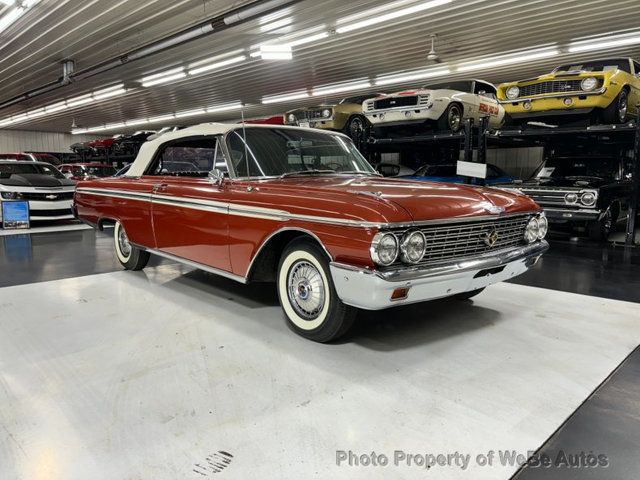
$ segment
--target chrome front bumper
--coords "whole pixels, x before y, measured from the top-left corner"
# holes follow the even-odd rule
[[[431,266],[410,267],[389,271],[368,270],[334,262],[329,266],[338,296],[346,304],[366,310],[378,310],[399,305],[428,301],[482,288],[492,284],[507,280],[523,273],[533,266],[550,245],[545,241],[540,241],[518,248],[479,256],[475,258]],[[408,288],[406,297],[395,300],[391,299],[395,289]]]

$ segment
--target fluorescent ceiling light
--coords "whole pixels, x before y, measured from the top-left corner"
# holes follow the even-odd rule
[[[4,31],[8,27],[12,24],[25,12],[25,8],[21,7],[15,7],[3,16],[0,20],[0,32]]]
[[[87,94],[79,96],[69,99],[68,99],[66,103],[68,107],[73,107],[83,105],[91,102],[94,101],[92,94]]]
[[[576,53],[596,50],[600,50],[631,45],[640,44],[640,34],[637,32],[630,36],[626,35],[615,35],[607,37],[603,37],[598,39],[592,39],[580,41],[573,41],[569,46],[568,51],[571,53]]]
[[[15,4],[15,0],[0,0],[0,3],[2,3],[6,5],[11,6]]]
[[[195,110],[184,111],[175,113],[175,118],[180,118],[194,116],[205,114],[207,113],[205,109],[193,109]]]
[[[307,91],[302,91],[298,92],[287,94],[268,96],[263,97],[261,101],[262,104],[269,104],[287,102],[291,101],[311,97]]]
[[[207,113],[214,113],[232,110],[239,109],[243,108],[244,104],[240,102],[230,104],[208,107],[206,110]]]
[[[83,134],[83,133],[87,133],[88,129],[84,128],[79,128],[77,129],[73,129],[71,132],[72,135]]]
[[[55,104],[50,105],[45,107],[46,112],[49,113],[55,113],[55,112],[67,109],[68,107],[67,103],[64,101],[62,101]]]
[[[190,69],[189,72],[190,75],[197,75],[208,71],[217,70],[227,66],[245,61],[247,58],[244,54],[233,58],[210,64],[201,66],[197,68]]]
[[[538,59],[549,58],[560,54],[559,50],[556,48],[546,48],[548,49],[526,51],[515,54],[498,56],[476,61],[462,63],[458,66],[457,71],[462,72],[485,69],[500,66],[525,62]]]
[[[227,52],[197,61],[189,64],[189,68],[192,69],[203,65],[207,65],[212,63],[221,61],[223,59],[231,56],[236,57],[244,53],[245,49],[237,49],[232,51]]]
[[[142,86],[147,87],[161,84],[166,83],[186,77],[186,73],[184,71],[184,67],[180,67],[172,69],[166,71],[151,75],[146,76],[141,79]]]
[[[376,77],[374,84],[378,86],[403,83],[424,79],[446,75],[450,73],[450,69],[445,67],[441,68],[431,69],[411,72],[407,72],[396,74],[392,74]]]
[[[321,40],[329,36],[329,32],[325,31],[319,33],[302,38],[297,39],[289,42],[290,47],[294,47],[313,42]]]
[[[277,45],[264,45],[260,46],[260,55],[262,59],[267,60],[292,60],[292,50],[291,45],[285,44],[279,44]]]
[[[100,94],[93,94],[94,101],[95,100],[101,100],[115,96],[124,94],[126,93],[126,89],[118,89],[120,90],[115,90]]]
[[[114,123],[105,125],[104,129],[116,129],[121,128],[125,126],[125,123],[123,122],[117,122],[119,123]]]
[[[454,0],[430,0],[432,1],[425,2],[412,6],[380,15],[376,12],[369,18],[342,26],[338,26],[335,31],[338,33],[345,33],[380,23],[384,23],[397,18],[417,13],[440,6],[451,3]]]
[[[47,113],[44,108],[39,108],[41,109],[31,110],[33,111],[28,111],[26,115],[30,119],[41,117],[46,115]]]
[[[372,86],[370,81],[366,80],[360,80],[360,81],[341,84],[323,86],[319,87],[314,87],[312,94],[314,96],[319,96],[351,91],[358,90],[366,89]]]

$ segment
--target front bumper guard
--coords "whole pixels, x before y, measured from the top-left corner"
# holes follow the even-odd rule
[[[432,266],[418,266],[386,271],[370,270],[334,262],[330,263],[330,270],[338,296],[346,304],[366,310],[378,310],[394,306],[427,301],[450,296],[477,289],[512,278],[523,273],[536,263],[539,258],[550,247],[546,241],[538,241],[532,244],[514,249],[499,251],[465,260],[460,260]],[[397,288],[407,288],[407,294],[402,298],[395,300],[390,299]]]

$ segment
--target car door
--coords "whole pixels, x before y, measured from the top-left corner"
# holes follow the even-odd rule
[[[154,180],[151,203],[151,215],[156,248],[159,252],[220,270],[229,271],[228,220],[227,186],[225,182],[219,184],[209,180],[208,173],[215,167],[224,171],[227,167],[219,137],[213,136],[199,136],[183,138],[168,142],[159,148],[145,176]]]

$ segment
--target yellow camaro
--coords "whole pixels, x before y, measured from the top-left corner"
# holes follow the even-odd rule
[[[638,116],[640,101],[640,63],[628,58],[619,58],[562,65],[549,74],[543,75],[537,78],[502,84],[498,86],[498,99],[505,109],[510,123],[522,123],[533,120],[561,119],[575,115],[588,116],[593,120],[608,124],[623,123]]]

